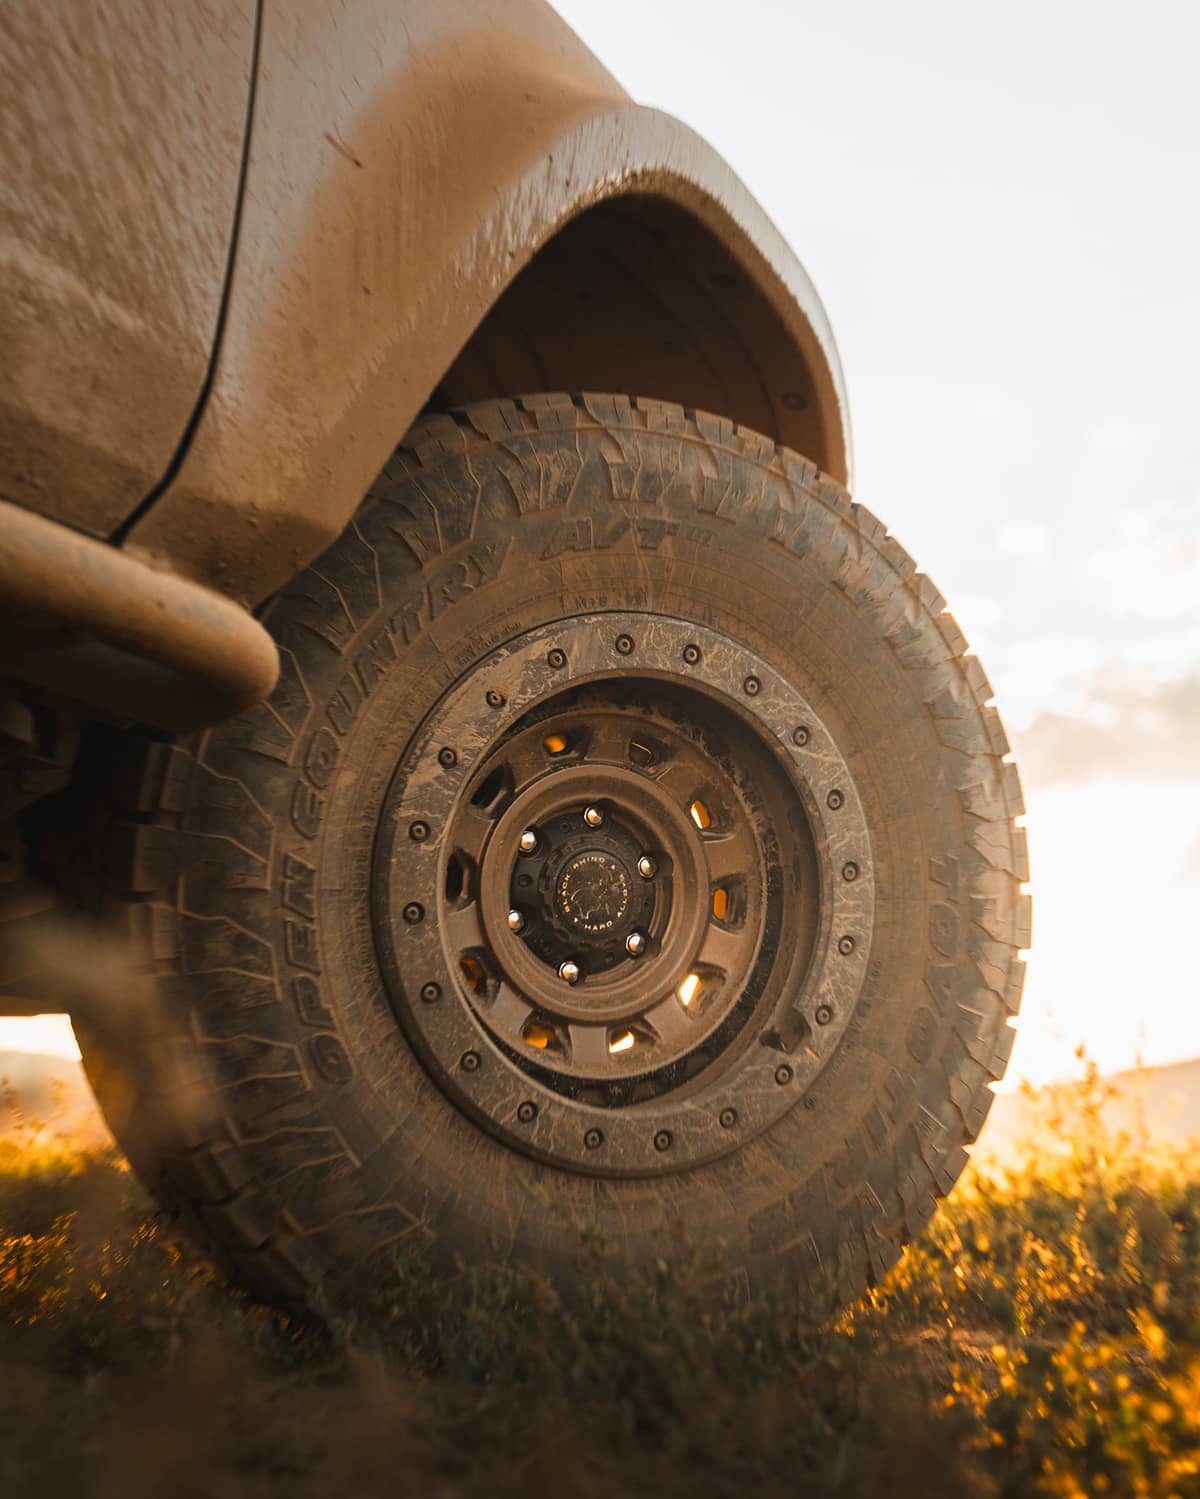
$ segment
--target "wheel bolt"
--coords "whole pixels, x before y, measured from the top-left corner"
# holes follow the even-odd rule
[[[786,1064],[782,1064],[777,1067],[774,1075],[776,1083],[780,1085],[785,1085],[791,1081],[793,1074],[791,1067]]]
[[[649,855],[643,855],[638,859],[637,866],[638,872],[643,878],[648,879],[652,878],[656,871],[656,866],[654,861]]]
[[[641,955],[644,951],[646,946],[646,938],[641,932],[633,931],[627,937],[625,943],[627,951],[634,957]]]
[[[839,789],[834,789],[829,792],[826,798],[828,807],[832,810],[838,810],[844,805],[844,795]]]
[[[419,820],[415,820],[410,824],[409,831],[409,835],[412,840],[418,842],[422,842],[428,839],[430,832],[429,826],[426,822]]]
[[[410,902],[403,907],[402,914],[404,921],[409,924],[418,924],[422,922],[425,914],[423,906],[416,902]]]
[[[499,691],[493,690],[488,690],[485,694],[487,705],[497,710],[505,705],[505,697]]]
[[[507,923],[509,930],[516,934],[521,932],[525,924],[525,920],[521,912],[515,908],[509,910],[507,917]]]
[[[538,1111],[536,1103],[532,1101],[526,1100],[519,1105],[517,1111],[517,1117],[520,1122],[525,1123],[530,1123],[535,1119]]]
[[[797,746],[802,747],[808,743],[810,738],[810,732],[805,726],[798,726],[793,732],[792,739]]]
[[[660,1152],[664,1152],[670,1148],[672,1143],[672,1136],[670,1132],[666,1130],[660,1130],[654,1136],[653,1143],[656,1150]]]
[[[604,822],[604,816],[603,812],[599,807],[593,806],[588,806],[584,811],[583,816],[585,823],[590,827],[599,827]]]
[[[420,993],[420,997],[423,1002],[431,1004],[436,1002],[440,999],[442,991],[440,985],[434,982],[429,982],[422,986]]]
[[[449,746],[445,746],[439,750],[438,757],[439,764],[444,768],[452,768],[457,762],[457,755],[455,750]]]
[[[615,647],[618,653],[623,655],[627,655],[631,654],[634,648],[634,643],[633,638],[626,634],[622,634],[617,637],[615,641]]]
[[[746,694],[752,696],[757,695],[760,690],[760,683],[757,677],[751,675],[746,678],[743,684],[743,687]]]
[[[858,879],[859,871],[858,865],[851,861],[846,863],[842,869],[842,876],[848,883]]]
[[[831,1006],[824,1004],[817,1007],[814,1017],[818,1025],[823,1026],[828,1025],[831,1021],[833,1017],[833,1010]]]
[[[547,658],[547,663],[552,669],[559,670],[563,668],[566,664],[567,659],[565,654],[560,648],[554,648],[549,651]]]
[[[719,1123],[722,1128],[729,1129],[733,1127],[737,1121],[737,1111],[730,1106],[720,1111],[719,1118]]]
[[[849,935],[845,935],[838,940],[837,947],[838,952],[843,956],[847,956],[853,952],[856,944],[854,938]]]
[[[580,976],[579,966],[572,960],[568,959],[561,963],[558,970],[559,978],[569,984],[575,984]]]
[[[467,1072],[473,1072],[479,1069],[480,1063],[480,1057],[478,1053],[474,1051],[467,1051],[460,1057],[460,1065],[462,1069]]]
[[[700,648],[692,642],[684,646],[682,654],[683,660],[690,665],[695,665],[699,663],[701,658]]]
[[[527,829],[521,833],[519,840],[519,847],[522,854],[531,855],[538,847],[538,838],[536,832],[531,829]]]
[[[589,1149],[595,1149],[602,1145],[604,1137],[602,1131],[597,1128],[590,1128],[585,1132],[584,1139],[585,1147]]]

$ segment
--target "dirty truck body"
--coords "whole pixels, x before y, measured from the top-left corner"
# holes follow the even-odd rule
[[[856,1291],[883,1275],[959,1174],[1008,1056],[1029,928],[1020,793],[986,680],[936,591],[876,519],[852,500],[845,382],[822,306],[794,254],[719,156],[680,123],[635,103],[542,3],[128,4],[15,5],[0,43],[0,841],[0,1009],[70,1012],[100,1104],[138,1171],[235,1275],[263,1296],[294,1300],[404,1242],[437,1256],[515,1254],[569,1282],[584,1233],[601,1233],[639,1261],[686,1240],[740,1282]]]

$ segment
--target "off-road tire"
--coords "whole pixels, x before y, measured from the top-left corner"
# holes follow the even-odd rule
[[[674,1229],[746,1287],[826,1281],[843,1300],[882,1278],[961,1174],[1010,1055],[1030,928],[1020,784],[987,680],[939,594],[875,517],[804,459],[726,420],[662,402],[608,395],[538,395],[424,418],[397,450],[345,534],[265,608],[284,666],[271,701],[186,743],[130,742],[112,779],[126,805],[108,845],[122,867],[112,883],[141,967],[154,975],[161,1004],[154,1025],[110,1019],[79,1030],[86,1066],[114,1132],[148,1185],[253,1292],[292,1302],[389,1245],[406,1242],[440,1256],[514,1257],[568,1280],[585,1231],[610,1239],[636,1262],[669,1253]],[[844,759],[869,837],[875,912],[861,982],[840,1040],[769,1128],[688,1170],[610,1176],[531,1157],[466,1116],[412,1050],[370,959],[368,893],[379,812],[404,744],[464,670],[543,624],[611,611],[652,614],[726,632],[803,693]]]

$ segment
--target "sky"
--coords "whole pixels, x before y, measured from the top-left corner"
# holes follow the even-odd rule
[[[824,299],[846,369],[855,439],[857,497],[879,515],[941,588],[989,674],[1023,773],[1033,874],[1034,948],[1011,1076],[1040,1081],[1069,1072],[1079,1043],[1107,1070],[1200,1055],[1200,978],[1189,940],[1200,915],[1200,98],[1200,4],[1193,0],[1005,0],[838,0],[740,0],[736,6],[691,0],[559,0],[558,9],[635,97],[678,116],[708,138],[736,169],[793,245]],[[65,1021],[0,1022],[0,1043],[72,1050]]]

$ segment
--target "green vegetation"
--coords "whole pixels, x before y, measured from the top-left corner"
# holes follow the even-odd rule
[[[398,1257],[357,1307],[302,1324],[250,1305],[221,1288],[199,1258],[160,1223],[118,1159],[41,1147],[33,1130],[0,1148],[0,1493],[112,1495],[639,1494],[1054,1495],[1200,1495],[1200,1150],[1165,1153],[1102,1126],[1102,1087],[1092,1074],[1057,1103],[1038,1136],[1012,1164],[973,1170],[882,1291],[827,1326],[807,1325],[782,1303],[713,1302],[712,1281],[699,1264],[632,1277],[603,1245],[586,1245],[590,1276],[578,1299],[566,1305],[534,1274],[488,1267],[440,1280],[417,1261]]]

